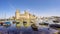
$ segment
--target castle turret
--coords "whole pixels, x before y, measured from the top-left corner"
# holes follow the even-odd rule
[[[29,14],[27,10],[25,10],[25,14]]]
[[[25,13],[24,13],[29,20],[29,14],[27,10],[25,10]]]
[[[20,13],[19,10],[16,10],[15,17],[17,19],[21,18],[20,17]]]

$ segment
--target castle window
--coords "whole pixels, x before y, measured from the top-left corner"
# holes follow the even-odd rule
[[[22,22],[25,24],[28,22],[24,21]]]
[[[16,22],[18,24],[21,22]]]

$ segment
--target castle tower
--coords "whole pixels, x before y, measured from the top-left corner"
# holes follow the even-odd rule
[[[27,10],[23,11],[26,13],[24,14],[29,14]]]
[[[25,10],[25,14],[27,18],[28,20],[29,18],[29,14],[27,10]]]
[[[26,13],[24,13],[26,16],[26,20],[27,22],[26,27],[29,27],[30,25],[30,18],[29,13],[26,9],[24,12]]]
[[[16,10],[15,17],[17,19],[21,18],[20,17],[20,13],[19,10]]]

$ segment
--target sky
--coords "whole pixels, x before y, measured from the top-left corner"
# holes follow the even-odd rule
[[[28,12],[37,16],[60,16],[60,0],[0,0],[0,18],[5,18],[6,16],[6,18],[14,16],[17,9],[20,10],[21,13],[25,12],[24,11],[24,10],[28,10]]]

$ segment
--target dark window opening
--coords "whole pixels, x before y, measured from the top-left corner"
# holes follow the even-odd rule
[[[31,23],[33,23],[32,20]]]
[[[21,22],[16,22],[18,24]]]
[[[27,22],[25,21],[23,21],[23,24],[27,24]]]

